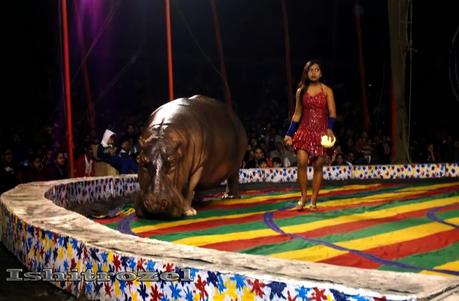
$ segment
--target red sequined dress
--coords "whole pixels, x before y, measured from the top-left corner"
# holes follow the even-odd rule
[[[321,92],[313,96],[309,95],[306,91],[303,95],[302,102],[303,111],[302,109],[302,115],[299,126],[293,137],[293,147],[295,151],[301,149],[307,152],[310,157],[324,156],[326,152],[325,151],[321,144],[321,136],[327,131],[328,109],[326,96],[321,85]]]

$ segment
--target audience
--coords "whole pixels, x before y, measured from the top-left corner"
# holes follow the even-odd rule
[[[65,148],[65,135],[55,134],[64,132],[58,125],[45,127],[32,137],[15,132],[10,133],[10,137],[0,142],[0,193],[10,189],[21,183],[35,181],[63,179],[68,177],[68,160]],[[116,129],[120,134],[108,129],[101,134],[96,130],[81,131],[78,127],[75,134],[74,151],[75,155],[74,174],[77,177],[135,173],[139,170],[136,158],[139,151],[138,139],[147,116],[140,116],[136,119],[128,117],[126,123],[120,122],[121,126]],[[328,158],[329,165],[344,165],[389,164],[391,160],[391,140],[387,129],[378,128],[377,130],[364,131],[356,129],[354,123],[346,122],[346,118],[338,118],[336,133],[337,141]],[[294,152],[283,144],[282,140],[286,127],[286,120],[280,120],[270,117],[267,122],[252,119],[248,122],[243,120],[249,139],[248,147],[241,166],[243,168],[282,168],[296,166],[296,157]],[[410,153],[412,163],[459,162],[459,137],[454,133],[435,133],[413,136],[410,141]],[[107,124],[108,128],[115,129],[114,125]],[[99,168],[104,165],[110,168]]]

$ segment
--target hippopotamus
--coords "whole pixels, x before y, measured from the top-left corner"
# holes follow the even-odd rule
[[[197,191],[215,187],[227,180],[226,193],[223,197],[232,198],[239,198],[239,169],[247,147],[247,138],[245,130],[240,120],[228,106],[220,101],[203,96],[197,95],[190,98],[182,98],[171,101],[161,106],[151,114],[139,139],[140,150],[138,158],[139,165],[138,178],[140,186],[140,192],[135,202],[136,215],[140,217],[159,216],[179,217],[196,215],[196,211],[192,206],[193,202],[199,200]]]

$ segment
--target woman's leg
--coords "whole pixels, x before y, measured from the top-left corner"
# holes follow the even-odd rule
[[[303,209],[304,205],[306,204],[307,198],[307,176],[308,154],[303,150],[298,150],[297,153],[297,170],[298,182],[300,186],[301,194],[301,198],[298,205],[297,205],[296,209],[300,210]]]
[[[311,203],[312,207],[315,207],[316,205],[319,192],[323,177],[323,169],[324,161],[325,163],[324,157],[319,157],[314,160],[313,165],[313,171],[312,190]]]

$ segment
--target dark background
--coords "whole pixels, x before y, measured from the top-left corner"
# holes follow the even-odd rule
[[[92,96],[96,105],[96,125],[104,129],[108,123],[115,123],[129,115],[144,116],[168,100],[167,64],[165,32],[164,1],[139,0],[135,1],[98,1],[98,22],[92,30],[88,24],[96,21],[87,17],[83,21],[86,48],[100,35],[87,59]],[[14,131],[29,132],[51,123],[64,124],[65,119],[62,89],[62,58],[60,46],[59,0],[14,2],[6,14],[12,13],[14,21],[5,26],[4,44],[7,82],[3,95],[0,123],[3,136]],[[288,92],[285,69],[281,2],[277,0],[217,0],[226,65],[235,109],[244,120],[260,120],[272,117],[283,120],[288,118]],[[330,0],[318,1],[288,0],[288,7],[294,89],[298,81],[304,63],[313,57],[322,60],[326,83],[334,89],[339,114],[353,112],[355,127],[361,126],[361,100],[354,0]],[[413,131],[438,131],[457,128],[456,116],[459,111],[459,101],[454,97],[448,77],[449,60],[452,38],[459,25],[454,0],[434,2],[414,1],[413,38],[414,43],[411,123]],[[180,97],[201,94],[223,99],[220,77],[216,71],[219,67],[211,9],[208,0],[171,0],[175,96]],[[389,130],[390,118],[389,82],[390,78],[389,37],[386,1],[361,0],[360,5],[367,92],[373,127]],[[74,1],[69,1],[73,111],[75,128],[86,128],[86,103],[81,66],[82,52],[77,37]],[[106,26],[102,26],[111,12],[112,16]],[[75,1],[81,5],[92,1]]]
[[[88,48],[100,33],[87,61],[92,96],[96,105],[96,125],[102,130],[110,123],[120,123],[131,115],[141,119],[168,99],[164,4],[163,0],[78,0],[69,3],[70,26],[72,89],[75,132],[87,128],[85,95],[81,67],[82,52],[77,38],[74,3],[99,3],[98,20],[87,18],[84,23],[85,43]],[[4,85],[2,91],[0,117],[0,145],[7,144],[13,133],[18,132],[26,139],[39,132],[43,126],[56,123],[63,127],[65,121],[62,81],[62,59],[60,45],[59,0],[41,0],[37,1],[11,1],[3,5],[2,66]],[[226,65],[235,108],[242,119],[263,122],[274,119],[287,120],[288,116],[288,92],[284,62],[284,41],[280,0],[217,0]],[[361,104],[358,56],[354,9],[355,0],[324,0],[318,1],[288,0],[288,8],[294,90],[305,61],[314,58],[322,60],[326,83],[334,89],[339,115],[349,114],[355,118],[348,120],[356,129],[361,126]],[[451,42],[459,24],[455,0],[414,1],[413,28],[413,66],[411,128],[414,135],[432,135],[446,131],[457,137],[459,102],[454,96],[448,74],[450,68]],[[221,81],[217,72],[219,68],[211,10],[207,0],[172,0],[173,47],[175,91],[176,98],[200,93],[222,99]],[[361,19],[367,93],[373,128],[389,131],[390,117],[389,81],[390,77],[389,36],[386,0],[361,0]],[[43,283],[31,284],[25,289],[21,283],[14,285],[0,286],[0,300],[13,296],[18,300],[75,300],[63,292]],[[6,278],[4,267],[20,268],[21,264],[0,245],[1,281]],[[103,25],[112,10],[111,21]],[[457,62],[458,48],[453,54]]]

